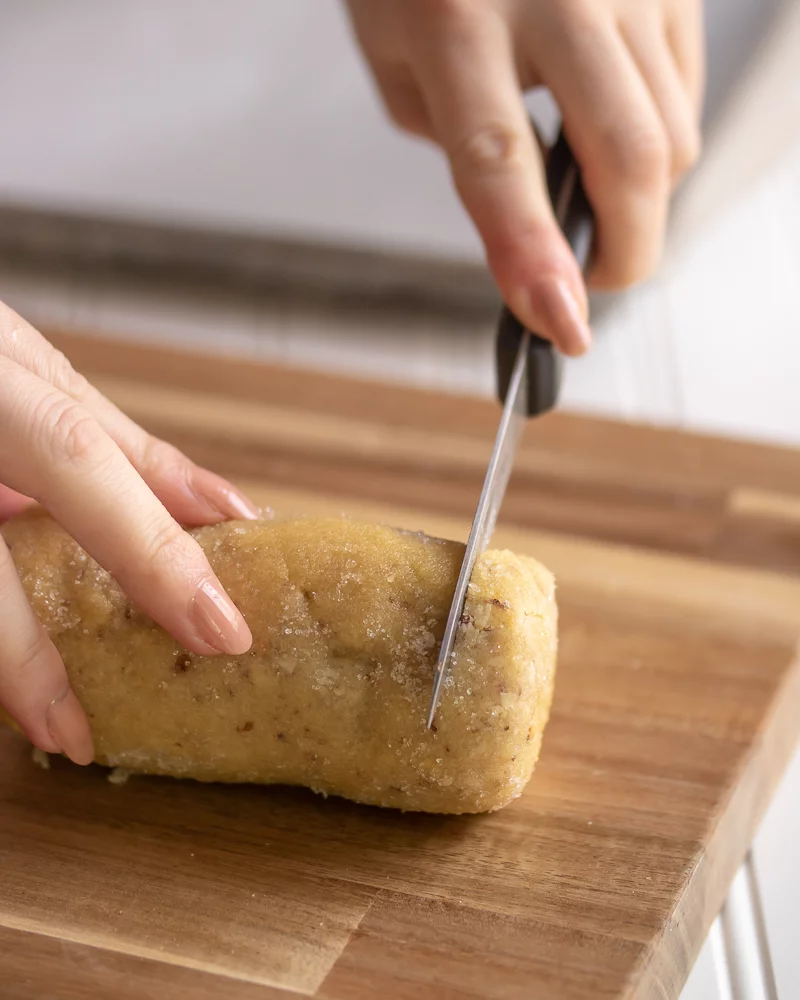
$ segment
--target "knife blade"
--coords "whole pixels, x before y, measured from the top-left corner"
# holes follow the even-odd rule
[[[503,404],[502,414],[464,554],[438,655],[426,728],[431,730],[449,672],[454,664],[454,648],[475,563],[491,539],[510,477],[520,437],[529,417],[540,415],[554,407],[560,390],[562,359],[549,342],[524,327],[508,308],[503,307],[496,336],[496,359],[498,395]],[[546,170],[548,190],[557,220],[582,270],[587,268],[593,236],[593,215],[581,182],[579,170],[562,129],[548,156]]]

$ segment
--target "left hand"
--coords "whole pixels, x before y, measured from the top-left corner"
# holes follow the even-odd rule
[[[241,655],[252,645],[251,631],[214,573],[202,548],[180,525],[212,524],[231,518],[256,518],[259,512],[232,484],[191,462],[176,449],[150,436],[93,387],[41,334],[0,301],[0,523],[36,499],[121,586],[133,602],[189,650],[204,655]],[[88,764],[94,753],[88,719],[72,688],[59,652],[29,604],[4,537],[0,534],[0,704],[36,746],[47,752],[63,752],[77,763]]]

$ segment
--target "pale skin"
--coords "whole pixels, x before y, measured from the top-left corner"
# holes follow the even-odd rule
[[[669,198],[675,183],[697,158],[700,146],[698,122],[703,82],[702,10],[700,0],[347,0],[352,22],[389,114],[403,128],[438,143],[448,157],[455,186],[484,243],[487,260],[505,301],[522,321],[572,356],[583,353],[591,342],[586,291],[581,274],[555,222],[545,188],[542,157],[531,131],[522,97],[523,90],[542,84],[548,87],[562,112],[565,132],[581,168],[584,184],[597,216],[596,252],[589,283],[597,289],[617,289],[636,283],[653,273],[662,250]]]
[[[591,344],[586,288],[581,274],[553,218],[544,185],[542,155],[529,127],[522,90],[546,84],[558,103],[597,218],[596,252],[588,281],[593,288],[622,288],[648,277],[658,264],[672,187],[698,156],[703,70],[700,0],[347,0],[354,29],[391,117],[403,128],[440,144],[449,160],[455,186],[484,243],[488,263],[506,302],[528,326],[552,340],[564,354],[581,355]],[[225,593],[199,547],[179,526],[258,516],[255,506],[232,485],[146,433],[101,395],[30,325],[0,302],[0,521],[38,501],[117,579],[132,601],[190,650],[207,655],[244,653],[253,641],[247,624]],[[85,765],[94,757],[90,728],[55,648],[28,605],[6,546],[0,541],[0,702],[36,746]]]

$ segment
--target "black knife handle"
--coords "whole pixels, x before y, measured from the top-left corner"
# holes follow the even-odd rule
[[[590,255],[594,231],[594,220],[592,210],[582,184],[579,169],[562,129],[548,156],[546,170],[548,192],[559,224],[582,271],[586,270]],[[528,393],[526,411],[528,416],[538,415],[552,408],[557,401],[561,380],[562,358],[549,342],[532,331],[528,359]],[[525,328],[508,308],[504,306],[499,320],[496,337],[496,357],[497,391],[501,402],[505,402],[517,353]]]

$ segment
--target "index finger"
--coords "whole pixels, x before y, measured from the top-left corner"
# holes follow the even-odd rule
[[[246,651],[253,642],[248,626],[218,581],[198,543],[179,527],[115,444],[86,409],[27,370],[0,355],[0,422],[5,432],[0,437],[0,472],[8,486],[38,500],[121,585],[133,601],[187,648],[202,654],[225,652],[237,655]]]
[[[587,322],[587,298],[580,270],[557,224],[547,192],[543,166],[519,86],[508,28],[496,14],[468,10],[442,17],[440,23],[421,22],[413,40],[412,53],[437,137],[448,155],[455,185],[483,240],[489,264],[506,303],[524,324],[552,341],[567,354],[581,354],[589,345],[591,336]]]

